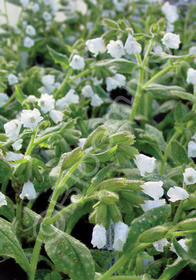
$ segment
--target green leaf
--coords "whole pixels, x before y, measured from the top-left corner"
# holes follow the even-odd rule
[[[5,220],[1,218],[0,219],[0,241],[1,239],[0,248],[0,255],[3,256],[7,256],[15,259],[18,264],[29,274],[30,272],[30,266],[28,261],[20,244],[16,236],[13,228],[11,224]]]
[[[107,129],[103,126],[100,126],[94,130],[88,137],[86,140],[85,144],[84,145],[84,149],[86,149],[92,146],[95,147],[96,147],[96,145],[104,139],[107,133]]]
[[[144,181],[134,180],[128,180],[124,178],[113,178],[105,180],[96,186],[96,190],[105,189],[112,191],[116,191],[116,192],[124,190],[141,190],[141,187],[140,187],[143,182]]]
[[[62,160],[61,170],[65,170],[70,168],[71,167],[83,157],[84,153],[84,152],[80,150],[82,149],[79,147],[75,149],[68,153],[66,153],[61,156]]]
[[[179,223],[174,227],[176,231],[177,230],[195,230],[196,232],[196,218],[189,218],[191,219],[187,219]]]
[[[45,249],[48,255],[51,259],[57,268],[62,272],[69,275],[72,280],[86,280],[86,279],[90,280],[94,280],[95,271],[94,270],[94,263],[92,257],[88,248],[83,244],[79,241],[68,234],[61,231],[57,229],[52,226],[44,226],[43,231],[45,238]]]
[[[186,151],[182,145],[178,142],[177,141],[173,141],[171,144],[171,152],[174,159],[177,163],[182,164],[187,164],[189,163],[189,159]]]
[[[118,23],[117,23],[114,21],[110,19],[106,18],[102,20],[102,24],[110,28],[115,29],[119,29]]]
[[[111,67],[120,73],[128,73],[128,74],[136,70],[138,67],[137,63],[121,58],[119,59],[113,59],[103,60],[97,63],[96,64],[97,67],[108,67],[113,66]]]
[[[193,95],[187,92],[174,90],[170,90],[172,91],[170,93],[172,97],[179,97],[180,99],[189,101],[193,103],[196,103],[196,97]]]
[[[49,52],[52,57],[56,63],[57,63],[61,64],[64,68],[68,68],[69,66],[69,62],[67,56],[63,54],[59,53],[52,49],[53,48],[48,47]]]
[[[138,238],[138,242],[145,243],[152,243],[159,240],[163,239],[168,230],[166,227],[162,226],[156,226],[158,227],[154,227],[145,231],[141,234],[140,234]]]
[[[113,146],[115,147],[110,148],[107,150],[103,152],[99,153],[91,153],[86,156],[84,161],[88,163],[95,162],[104,163],[102,162],[113,161],[114,159],[115,154],[117,147],[118,146]]]
[[[134,246],[135,242],[136,242],[139,235],[145,231],[153,227],[161,225],[167,220],[171,210],[170,205],[165,205],[160,207],[151,209],[139,217],[133,220],[131,224],[126,243],[124,246],[124,252],[126,253],[131,252],[131,251]]]
[[[12,175],[12,171],[10,166],[7,161],[3,160],[5,159],[0,159],[0,183],[5,184],[7,184]]]
[[[15,216],[15,208],[14,204],[10,198],[6,196],[6,199],[7,205],[4,205],[0,207],[0,216],[2,216],[9,220],[11,222],[12,222]]]
[[[182,269],[187,265],[188,265],[189,262],[181,259],[182,258],[178,258],[173,264],[166,266],[165,270],[163,272],[159,278],[157,279],[159,280],[163,280],[172,279],[172,277],[176,276],[178,272]]]
[[[18,101],[21,103],[25,100],[26,100],[26,96],[22,93],[21,89],[17,86],[15,86],[15,95]]]
[[[156,141],[157,141],[161,151],[165,151],[165,150],[167,146],[167,145],[164,139],[162,131],[158,130],[158,129],[148,124],[146,124],[145,127],[145,131],[146,135],[152,138],[156,139]]]

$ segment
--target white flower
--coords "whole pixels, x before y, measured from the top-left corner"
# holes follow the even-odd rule
[[[26,34],[30,35],[31,36],[35,36],[36,34],[35,28],[31,25],[27,25],[26,28]]]
[[[194,58],[194,63],[196,63],[196,46],[192,46],[189,50],[189,54],[190,54],[194,55],[195,59]]]
[[[35,191],[33,183],[29,181],[25,182],[27,183],[24,183],[22,191],[23,192],[19,195],[20,199],[24,199],[25,197],[29,200],[34,199],[37,197],[37,193]]]
[[[160,56],[162,53],[162,47],[159,45],[155,47],[154,51],[156,55]]]
[[[94,92],[91,86],[89,85],[85,85],[82,89],[82,94],[87,98],[92,98],[94,94]]]
[[[187,83],[190,83],[194,85],[195,87],[196,85],[196,70],[192,68],[189,68],[187,74]]]
[[[190,157],[195,158],[196,156],[196,142],[194,141],[189,141],[188,146],[188,157]]]
[[[138,168],[140,172],[141,176],[145,176],[147,172],[148,173],[152,173],[154,169],[155,165],[155,160],[157,160],[153,157],[150,157],[143,154],[140,154],[135,156],[137,158],[134,161]]]
[[[32,130],[36,128],[38,123],[44,118],[40,115],[40,114],[39,110],[35,108],[32,110],[22,110],[21,115],[21,123],[22,123],[24,127],[30,128]]]
[[[159,207],[165,205],[166,203],[165,199],[162,199],[158,200],[146,200],[145,199],[144,204],[141,205],[142,210],[145,212],[151,209]]]
[[[184,200],[188,198],[189,198],[189,196],[188,192],[184,189],[180,187],[176,186],[175,186],[173,187],[172,187],[168,190],[167,195],[171,198],[169,199],[171,202],[175,202],[180,200]]]
[[[81,147],[82,150],[83,148],[87,138],[82,138],[80,139],[79,140],[78,146]]]
[[[96,107],[100,106],[103,102],[101,98],[96,94],[95,93],[92,97],[91,104],[90,102],[91,106]]]
[[[7,160],[11,167],[12,165],[13,167],[17,165],[18,164],[13,163],[14,161],[24,158],[24,155],[20,153],[8,152],[7,151],[5,159]]]
[[[91,39],[86,41],[86,45],[89,51],[93,53],[95,57],[96,55],[97,57],[98,53],[104,53],[105,51],[105,46],[104,42],[102,38],[94,38],[96,39]]]
[[[49,113],[50,118],[57,124],[58,123],[62,121],[63,119],[63,113],[60,111],[55,110],[51,110]]]
[[[186,168],[184,174],[183,172],[184,181],[186,185],[195,184],[196,182],[196,170],[192,168]]]
[[[33,95],[29,95],[27,98],[28,102],[35,103],[37,100],[37,98]]]
[[[15,76],[17,75],[15,75],[11,73],[12,74],[8,74],[8,78],[7,76],[9,85],[11,85],[11,86],[17,83],[18,83],[18,78]]]
[[[13,143],[12,146],[15,151],[16,151],[21,149],[23,140],[21,139],[19,139]]]
[[[94,226],[93,230],[91,244],[94,246],[92,247],[97,247],[99,249],[103,248],[106,244],[106,231],[105,227],[101,224],[98,225],[98,224]]]
[[[29,3],[29,0],[20,0],[20,4],[21,3],[23,7],[27,7]]]
[[[56,103],[56,108],[59,110],[64,110],[70,103],[74,103],[75,104],[79,103],[79,96],[77,94],[73,94],[75,93],[75,90],[71,89],[70,89],[66,95],[66,96],[62,98],[57,100]]]
[[[127,239],[128,234],[129,230],[129,226],[124,223],[120,221],[117,223],[115,223],[114,230],[114,238],[113,249],[118,251],[122,251],[123,249],[123,247]]]
[[[190,239],[183,238],[177,241],[183,249],[187,252],[188,251],[188,247],[185,243]],[[177,253],[174,247],[173,242],[170,247],[171,252],[172,251],[177,255],[179,256],[177,257],[180,257]]]
[[[78,55],[74,55],[69,65],[70,65],[70,67],[76,70],[79,70],[84,69],[85,65],[85,63],[83,57],[82,57]]]
[[[172,5],[168,2],[166,2],[162,7],[161,9],[166,18],[169,23],[174,23],[179,17],[177,11],[177,9],[175,5]]]
[[[115,75],[111,77],[107,77],[106,80],[106,87],[107,91],[110,91],[119,87],[119,88],[125,86],[126,84],[126,79],[124,75],[120,74],[115,74]]]
[[[52,110],[53,109],[54,109],[55,100],[54,99],[52,96],[46,93],[45,94],[41,94],[41,96],[39,100],[38,99],[38,104],[40,107],[42,112],[45,113],[46,113]]]
[[[21,126],[21,122],[19,120],[15,119],[13,120],[12,120],[4,124],[4,129],[7,136],[13,140],[14,140],[18,137],[20,130]]]
[[[122,12],[120,11],[124,11],[125,6],[129,3],[129,0],[113,0],[113,4],[115,5],[117,11]]]
[[[98,85],[102,84],[103,80],[103,79],[98,80],[97,77],[91,77],[92,80],[94,85]]]
[[[25,37],[24,42],[24,46],[28,48],[31,48],[34,44],[34,39],[33,41],[30,37],[26,36],[28,37]]]
[[[125,43],[125,49],[127,53],[131,55],[132,54],[139,54],[141,52],[142,48],[140,44],[135,40],[131,34],[129,34],[127,39]]]
[[[168,22],[167,23],[167,27],[166,31],[167,33],[171,33],[174,32],[174,25],[172,23]]]
[[[46,11],[44,11],[42,16],[45,21],[47,22],[51,20],[52,19],[52,15]]]
[[[43,76],[41,80],[41,82],[42,82],[44,86],[43,91],[45,91],[46,90],[50,95],[55,87],[55,76],[53,75],[48,74],[48,75]]]
[[[164,247],[166,247],[169,243],[166,238],[159,240],[155,242],[153,242],[153,245],[158,252],[164,252]]]
[[[9,99],[8,95],[4,93],[0,93],[0,107],[1,107],[6,104],[6,103]]]
[[[149,182],[145,182],[142,186],[143,192],[148,195],[152,197],[154,200],[158,200],[163,196],[164,192],[163,187],[162,189],[163,183],[162,181],[155,182],[153,181],[147,181]]]
[[[166,33],[162,39],[161,40],[164,45],[168,48],[174,49],[178,49],[179,48],[180,40],[180,36],[178,34],[170,33]]]
[[[109,45],[108,43],[107,48],[108,54],[109,52],[111,56],[115,58],[119,58],[123,55],[125,54],[125,53],[122,41],[121,40],[113,41],[115,40],[110,40]]]
[[[40,8],[38,3],[34,3],[32,7],[33,12],[35,12],[39,11]]]
[[[4,194],[0,192],[0,207],[8,204],[7,203],[7,202]]]
[[[24,20],[22,22],[23,27],[26,27],[27,26],[27,22],[28,21]]]

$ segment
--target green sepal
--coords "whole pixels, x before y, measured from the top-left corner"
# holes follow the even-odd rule
[[[145,231],[139,235],[138,242],[145,243],[152,243],[159,240],[163,239],[166,234],[168,230],[168,228],[164,226],[156,226],[158,227],[154,227]]]
[[[84,152],[80,150],[82,149],[79,147],[75,149],[70,152],[66,153],[61,156],[62,159],[61,170],[65,170],[70,168],[83,157],[84,153]]]

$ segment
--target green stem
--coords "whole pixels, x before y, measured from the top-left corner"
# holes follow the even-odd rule
[[[193,89],[194,87],[194,97],[196,97],[196,85],[194,85]],[[196,109],[196,103],[194,103],[192,109],[192,111],[195,111]]]
[[[61,192],[61,187],[64,185],[71,175],[82,161],[82,159],[79,161],[74,165],[70,169],[62,180],[61,181],[62,171],[60,173],[59,178],[53,193],[47,212],[45,217],[40,227],[40,230],[37,238],[35,244],[31,261],[31,276],[29,280],[34,280],[35,276],[35,273],[37,265],[39,258],[41,248],[43,240],[43,234],[42,236],[41,230],[43,225],[48,224],[48,222],[53,213],[56,203]]]
[[[182,211],[183,205],[183,201],[180,201],[180,203],[177,209],[173,222],[174,225],[177,223],[180,217]]]
[[[22,222],[22,212],[23,200],[21,200],[17,203],[16,208],[16,216],[17,226],[20,226]]]
[[[118,260],[104,275],[99,278],[99,280],[101,280],[110,279],[108,278],[112,275],[121,267],[126,263],[128,259],[128,255],[122,255]]]
[[[33,251],[31,262],[31,272],[29,280],[34,280],[35,278],[35,274],[36,270],[39,257],[42,244],[43,240],[42,232],[41,229],[40,230],[37,237]]]
[[[165,152],[162,162],[161,161],[160,175],[163,175],[164,173],[165,167],[169,152],[171,147],[171,143],[176,139],[177,139],[177,138],[180,134],[179,130],[178,132],[177,130],[171,138],[169,142],[165,151]]]
[[[85,75],[86,75],[92,71],[92,67],[91,69],[88,69],[82,72],[71,79],[67,81],[68,84],[81,77]]]
[[[149,57],[150,52],[152,48],[154,40],[154,38],[152,38],[149,43],[148,47],[143,60],[143,67],[146,65]]]
[[[54,95],[54,99],[57,99],[58,98],[60,93],[63,92],[67,91],[66,90],[67,82],[69,78],[69,76],[70,76],[72,72],[72,68],[69,68],[65,77],[63,81],[63,82],[60,87]]]
[[[140,66],[139,75],[139,81],[138,85],[137,90],[134,101],[131,112],[129,120],[132,121],[134,120],[135,114],[140,102],[142,91],[143,79],[144,73],[144,69],[142,64],[141,66],[141,59],[139,55],[137,55],[137,59]]]
[[[28,146],[26,151],[25,156],[29,156],[31,153],[35,145],[34,146],[35,133],[35,129],[32,133],[31,139]]]
[[[149,81],[145,83],[142,89],[143,90],[147,88],[148,86],[149,85],[153,82],[159,77],[165,73],[172,68],[170,67],[172,66],[169,66],[165,68],[153,76]]]

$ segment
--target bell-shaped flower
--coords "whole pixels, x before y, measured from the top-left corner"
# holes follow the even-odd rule
[[[145,212],[154,208],[155,208],[165,205],[166,203],[165,199],[161,199],[157,200],[146,200],[145,199],[144,204],[141,205],[142,210]]]
[[[91,244],[94,246],[92,247],[97,247],[99,249],[103,248],[106,244],[107,239],[106,236],[106,231],[105,227],[101,224],[98,224],[94,226],[93,230]]]
[[[129,34],[127,39],[125,43],[125,49],[127,53],[131,55],[132,54],[134,54],[135,55],[140,53],[142,49],[141,45],[137,42],[135,38],[132,38],[134,37],[130,34]]]
[[[169,243],[166,238],[159,240],[155,242],[153,242],[153,245],[155,249],[159,252],[164,252],[164,247],[166,247]]]
[[[14,84],[18,83],[18,79],[17,76],[11,73],[7,75],[9,76],[6,78],[8,78],[8,82],[10,86],[14,85]]]
[[[101,38],[94,38],[96,39],[91,39],[86,41],[86,45],[89,51],[93,53],[95,57],[96,55],[97,57],[98,53],[104,53],[106,49],[105,47],[104,40]]]
[[[187,83],[190,83],[194,85],[195,87],[196,85],[196,70],[192,68],[189,68],[187,74]]]
[[[90,102],[91,106],[96,107],[100,106],[103,102],[101,98],[96,94],[95,93],[92,97],[91,104]]]
[[[149,182],[145,182],[142,186],[143,192],[148,195],[152,197],[154,200],[158,200],[159,199],[163,196],[164,192],[163,187],[162,189],[163,183],[162,181],[154,182],[156,181],[147,181]]]
[[[75,70],[80,70],[84,69],[85,65],[85,63],[83,57],[82,57],[78,55],[74,55],[69,65],[71,65],[69,66]]]
[[[123,247],[127,239],[128,234],[129,230],[129,226],[124,223],[120,221],[117,223],[115,223],[114,230],[114,238],[113,249],[118,251],[122,251],[123,249]]]
[[[156,159],[154,157],[150,157],[143,154],[140,154],[135,156],[135,160],[134,161],[138,168],[140,172],[141,176],[145,176],[147,172],[148,173],[152,173],[154,169],[155,165],[155,163]]]
[[[191,167],[190,168],[186,168],[184,174],[183,172],[184,181],[186,185],[195,184],[196,182],[196,170]]]
[[[107,50],[110,55],[114,58],[118,58],[117,59],[124,55],[125,53],[122,41],[121,40],[113,41],[115,40],[110,40],[109,44],[107,46]]]
[[[180,44],[180,36],[178,34],[170,33],[166,33],[162,39],[161,40],[164,45],[168,48],[174,49],[178,49]]]
[[[91,86],[89,85],[85,85],[82,89],[82,95],[87,98],[92,98],[94,94],[94,92]]]
[[[21,115],[21,123],[22,123],[24,127],[30,128],[32,130],[36,128],[38,124],[43,118],[40,114],[39,110],[35,108],[32,110],[22,110]]]
[[[75,95],[75,90],[71,89],[70,89],[65,96],[61,98],[56,101],[56,109],[60,110],[64,110],[70,103],[74,103],[75,104],[79,103],[79,97],[76,93]]]
[[[17,140],[12,144],[13,150],[15,150],[16,151],[21,149],[22,145],[23,139],[19,139]]]
[[[29,200],[35,199],[37,197],[37,193],[35,191],[33,183],[29,181],[25,182],[27,183],[24,183],[21,194],[19,195],[20,199],[24,199],[25,197]]]
[[[175,5],[172,5],[168,2],[166,2],[162,7],[161,9],[164,14],[166,18],[169,23],[174,23],[179,17],[177,11],[177,9]]]
[[[53,109],[54,109],[55,100],[54,99],[52,96],[46,93],[45,94],[41,94],[41,96],[39,100],[38,101],[38,105],[39,105],[42,112],[45,113],[46,113],[52,110]]]
[[[49,113],[50,118],[55,122],[53,123],[57,123],[56,124],[62,121],[63,119],[63,113],[61,111],[55,110],[51,110]]]
[[[126,79],[124,75],[120,74],[115,74],[115,75],[111,77],[107,77],[106,80],[106,87],[107,91],[110,91],[117,88],[120,88],[126,85]]]
[[[4,93],[0,93],[0,107],[1,107],[6,104],[6,103],[9,99],[8,95]]]
[[[175,202],[180,200],[184,200],[188,198],[189,198],[189,196],[188,192],[184,189],[180,187],[176,186],[173,186],[175,187],[171,187],[168,191],[167,194],[170,198],[168,199],[172,202]]]
[[[19,120],[15,119],[13,120],[12,120],[4,124],[4,129],[6,134],[10,139],[14,140],[18,137],[21,127],[21,122]]]
[[[7,202],[4,194],[0,192],[0,207],[4,205],[7,205]]]
[[[190,142],[189,140],[188,147],[188,157],[195,158],[196,156],[196,142],[191,140]]]

